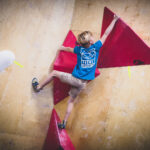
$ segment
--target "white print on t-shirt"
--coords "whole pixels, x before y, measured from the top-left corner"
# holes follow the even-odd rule
[[[91,68],[95,65],[96,53],[95,48],[91,49],[87,51],[83,48],[82,47],[80,52],[81,54],[81,67],[84,68]]]

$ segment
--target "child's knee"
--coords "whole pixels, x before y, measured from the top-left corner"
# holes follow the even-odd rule
[[[52,76],[55,77],[57,77],[59,72],[60,71],[53,70],[52,72]]]

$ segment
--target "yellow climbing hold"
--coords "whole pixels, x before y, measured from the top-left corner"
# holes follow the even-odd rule
[[[13,62],[22,68],[25,67],[16,61]]]
[[[129,65],[128,67],[128,73],[130,79],[131,77],[131,69]]]

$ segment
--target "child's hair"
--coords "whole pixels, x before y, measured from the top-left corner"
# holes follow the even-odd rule
[[[90,31],[85,31],[83,32],[78,35],[78,40],[77,40],[80,45],[84,47],[85,47],[90,44],[90,42],[92,34]]]

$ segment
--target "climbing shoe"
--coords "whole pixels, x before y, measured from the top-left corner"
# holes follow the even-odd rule
[[[66,127],[66,121],[65,123],[64,119],[62,123],[58,123],[59,130],[60,129],[65,129]]]

